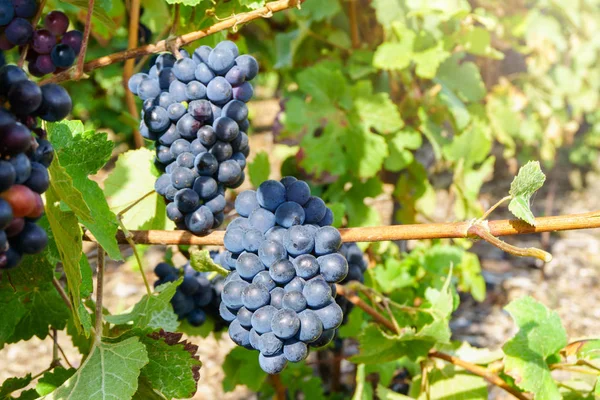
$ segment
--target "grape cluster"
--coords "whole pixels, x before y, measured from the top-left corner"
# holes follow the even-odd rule
[[[244,170],[249,149],[247,130],[249,126],[247,103],[253,95],[253,86],[248,82],[258,74],[258,64],[254,58],[248,55],[240,55],[236,45],[230,41],[223,41],[213,49],[207,46],[198,47],[191,57],[183,50],[178,61],[170,52],[159,55],[148,74],[138,73],[129,80],[129,89],[143,100],[143,118],[140,125],[140,131],[145,138],[156,141],[156,157],[158,166],[165,169],[165,173],[156,181],[155,190],[168,201],[167,215],[181,229],[187,229],[195,234],[204,235],[223,222],[225,204],[225,188],[238,188],[245,179]]]
[[[33,254],[42,251],[45,247],[48,239],[44,230],[34,223],[44,213],[44,206],[41,196],[49,186],[49,175],[47,169],[52,161],[54,153],[52,146],[46,139],[46,132],[37,126],[37,117],[52,122],[61,120],[69,114],[72,105],[70,97],[64,88],[54,84],[45,85],[41,87],[29,80],[23,70],[13,65],[5,65],[0,70],[0,112],[0,269],[9,269],[17,266],[23,254]]]
[[[0,36],[0,50],[8,50],[16,46],[22,46],[28,44],[32,37],[34,32],[30,19],[34,16],[37,10],[37,4],[36,0],[2,0],[0,3],[0,29],[2,33]]]
[[[364,274],[368,266],[363,253],[355,243],[343,243],[339,251],[345,257],[348,262],[348,275],[339,283],[344,284],[354,280],[364,284]],[[336,297],[336,303],[342,308],[344,315],[342,325],[346,324],[348,316],[354,305],[343,296]]]
[[[182,274],[183,280],[171,301],[174,311],[178,316],[180,320],[186,319],[190,325],[197,327],[203,325],[208,316],[212,316],[217,322],[216,330],[220,330],[223,326],[221,319],[219,317],[219,308],[221,301],[221,294],[224,284],[224,278],[219,275],[212,279],[208,279],[209,273],[201,273],[196,271],[190,266],[189,262],[182,267],[178,269],[165,262],[161,262],[155,267],[154,271],[159,279],[154,284],[155,287],[164,283],[176,281]],[[218,253],[211,251],[211,257],[218,262]]]
[[[222,294],[221,317],[230,323],[229,334],[235,344],[260,351],[259,364],[266,373],[275,374],[281,372],[288,362],[299,362],[307,357],[309,346],[322,347],[331,341],[343,319],[342,309],[335,301],[336,292],[335,283],[342,281],[348,275],[348,263],[339,251],[342,239],[338,230],[330,226],[334,215],[320,198],[312,196],[308,184],[293,177],[287,177],[279,181],[271,180],[263,182],[256,191],[244,191],[236,198],[235,209],[242,216],[235,219],[227,228],[224,238],[226,250],[222,255],[224,263],[233,271],[226,279]]]
[[[61,71],[72,66],[81,49],[83,34],[80,30],[73,30],[67,31],[69,26],[69,19],[63,12],[57,11],[52,11],[46,15],[43,21],[43,28],[36,29],[33,33],[29,42],[30,45],[26,57],[28,64],[28,70],[33,76],[40,77],[47,74]]]

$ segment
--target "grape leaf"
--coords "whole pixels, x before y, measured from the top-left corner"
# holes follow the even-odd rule
[[[381,168],[385,159],[388,155],[388,151],[387,144],[384,138],[380,135],[359,129],[348,130],[348,138],[346,142],[346,147],[348,154],[346,158],[348,163],[347,170],[352,171],[360,178],[369,178],[375,176]]]
[[[226,357],[222,365],[225,376],[223,380],[223,391],[228,392],[233,391],[237,385],[246,385],[250,390],[259,391],[262,386],[265,382],[268,376],[260,367],[258,361],[258,354],[254,352],[241,347],[235,347]]]
[[[360,353],[350,358],[353,363],[376,364],[395,360],[405,356],[413,360],[426,357],[429,350],[436,344],[428,338],[421,338],[417,337],[413,329],[409,328],[404,329],[401,335],[390,334],[383,331],[375,324],[369,324],[358,337]]]
[[[340,149],[346,144],[347,136],[347,130],[340,127],[333,123],[327,125],[319,136],[314,133],[309,133],[302,138],[301,145],[301,158],[300,165],[309,172],[313,173],[319,176],[324,173],[328,173],[334,175],[340,175],[346,172],[346,155]]]
[[[488,128],[480,124],[474,122],[464,131],[459,136],[455,136],[451,143],[444,146],[443,151],[445,158],[451,161],[457,161],[463,158],[465,167],[469,168],[475,164],[483,162],[490,152],[492,145],[492,139]]]
[[[270,174],[270,164],[269,160],[268,155],[264,150],[255,155],[253,162],[248,163],[248,171],[251,183],[254,187],[258,187],[261,183],[268,179]]]
[[[445,61],[451,54],[444,49],[442,40],[435,46],[427,49],[423,51],[414,53],[413,60],[416,64],[416,74],[422,78],[431,79],[435,77],[441,63]]]
[[[333,69],[323,64],[304,69],[296,76],[299,89],[305,93],[311,95],[314,101],[318,103],[328,103],[344,105],[348,99],[348,87],[347,82],[342,73],[337,69]]]
[[[575,354],[578,359],[597,360],[600,356],[600,339],[588,339],[586,340],[580,340],[570,343],[564,350],[565,354],[568,356]]]
[[[47,395],[52,392],[59,387],[77,371],[74,368],[66,369],[62,367],[55,367],[52,371],[46,372],[39,380],[37,384],[35,389],[37,393],[41,396]]]
[[[371,129],[383,134],[389,134],[397,131],[403,127],[404,123],[401,118],[400,114],[397,107],[390,98],[388,93],[378,93],[368,96],[356,97],[354,100],[354,108],[363,127],[367,131]]]
[[[433,370],[428,374],[429,390],[430,399],[463,399],[467,398],[484,400],[488,398],[487,382],[483,378],[461,370],[453,365],[446,365],[442,368]]]
[[[216,272],[224,276],[228,275],[230,272],[215,262],[210,255],[209,250],[196,250],[191,252],[190,263],[193,269],[199,272]]]
[[[380,384],[378,384],[376,390],[377,397],[381,400],[405,400],[412,399],[412,398],[403,394],[399,393],[397,393],[391,390]]]
[[[511,212],[518,218],[522,219],[529,224],[535,226],[535,218],[530,207],[530,201],[531,197],[543,184],[546,178],[544,174],[541,170],[539,162],[530,161],[526,165],[522,166],[511,184],[509,193],[512,197],[508,207]]]
[[[515,322],[519,329],[516,335],[503,346],[505,372],[513,378],[518,386],[525,391],[532,392],[536,398],[545,399],[559,399],[560,397],[557,386],[552,377],[545,359],[559,352],[567,343],[566,332],[557,313],[548,309],[542,304],[527,296],[513,301],[505,307]]]
[[[170,302],[176,291],[177,286],[181,283],[181,278],[180,280],[163,284],[156,288],[157,293],[150,295],[144,295],[140,301],[136,304],[130,312],[122,314],[106,316],[105,320],[110,323],[117,325],[122,325],[132,323],[135,329],[144,331],[155,331],[161,329],[170,332],[176,331],[179,325],[176,315]]]
[[[82,220],[88,221],[92,222],[93,218],[91,212],[82,195],[73,184],[73,180],[64,168],[60,165],[60,161],[55,157],[48,170],[50,177],[50,184],[58,198],[62,201]]]
[[[55,149],[56,157],[61,165],[72,178],[74,187],[81,193],[93,217],[91,221],[80,218],[80,222],[89,229],[111,258],[117,260],[122,258],[115,236],[118,228],[118,224],[115,214],[111,212],[105,197],[97,183],[89,179],[88,176],[96,173],[104,166],[111,156],[114,143],[108,140],[106,133],[96,133],[92,131],[84,131],[83,124],[79,121],[64,121],[59,123],[48,124],[48,136]]]
[[[142,148],[135,150],[130,150],[120,155],[114,168],[104,183],[105,192],[112,212],[117,213],[134,203],[135,201],[153,191],[155,182],[160,173],[154,165],[155,153],[147,148]],[[166,218],[165,203],[162,197],[156,193],[152,193],[127,211],[123,216],[122,222],[129,229],[171,229],[174,225]]]
[[[336,1],[331,1],[329,2],[307,2],[302,5],[301,9],[296,11],[297,14],[314,22],[323,21],[321,20],[329,19],[333,17],[341,11],[340,3]]]
[[[394,43],[386,42],[380,45],[376,50],[374,54],[373,63],[374,66],[380,69],[389,70],[403,70],[409,66],[412,58],[412,49],[413,43],[411,42]]]
[[[460,53],[456,53],[440,65],[435,81],[439,83],[453,92],[462,100],[468,102],[476,102],[482,100],[486,94],[486,89],[477,66],[472,62],[460,62],[464,55]]]
[[[75,326],[87,336],[90,334],[91,322],[85,309],[81,310],[81,287],[83,280],[80,264],[80,260],[82,256],[82,244],[81,229],[77,218],[73,212],[69,211],[64,211],[60,209],[60,198],[57,193],[51,180],[51,184],[46,194],[46,215],[52,231],[53,239],[60,254],[61,259],[66,277],[69,296],[73,307],[75,322]]]
[[[402,0],[374,0],[369,4],[375,9],[376,13],[376,17],[380,24],[385,27],[389,27],[393,23],[399,21],[403,21],[408,11],[403,4],[406,3]]]
[[[141,342],[146,346],[149,362],[141,371],[141,377],[147,380],[155,390],[159,391],[168,398],[190,398],[196,393],[198,380],[200,376],[199,372],[201,364],[196,354],[198,347],[186,341],[181,341],[182,333],[169,333],[162,331],[148,336],[140,337]]]
[[[28,386],[32,381],[32,376],[33,375],[29,374],[23,377],[15,377],[9,378],[4,381],[0,387],[0,400],[4,400],[11,397],[7,397],[12,393]]]
[[[281,374],[281,379],[283,386],[287,389],[290,399],[296,399],[301,392],[303,398],[313,400],[323,400],[327,399],[324,393],[324,384],[321,378],[313,375],[313,369],[304,363],[289,363]]]
[[[112,7],[112,0],[101,0],[95,2],[93,10],[91,14],[101,22],[103,26],[109,29],[116,29],[116,24],[112,19],[107,13]],[[60,1],[71,4],[87,12],[89,2],[85,0],[60,0]]]
[[[131,398],[137,390],[138,382],[138,377],[142,368],[148,363],[148,356],[145,348],[138,338],[132,337],[114,344],[102,343],[97,344],[76,373],[62,385],[43,399],[54,400],[72,398],[92,400],[112,398],[118,399],[125,398]]]

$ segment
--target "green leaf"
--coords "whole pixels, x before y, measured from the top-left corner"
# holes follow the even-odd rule
[[[55,192],[57,197],[69,207],[70,209],[79,219],[92,222],[93,218],[91,212],[86,203],[82,195],[74,185],[72,179],[64,168],[60,165],[60,161],[55,157],[48,170],[50,177],[50,183]]]
[[[320,377],[315,376],[312,368],[304,363],[288,363],[288,364],[280,376],[283,385],[287,390],[290,399],[295,399],[302,395],[304,399],[316,400],[326,400],[327,398],[324,393],[324,384]]]
[[[209,250],[196,250],[191,252],[190,263],[193,269],[199,272],[216,272],[224,276],[228,276],[229,271],[218,264],[211,258]]]
[[[143,148],[135,150],[130,150],[120,155],[114,168],[104,183],[105,192],[109,202],[112,212],[116,214],[134,203],[139,199],[150,192],[154,191],[154,183],[160,174],[154,165],[155,153],[148,149]],[[157,193],[153,193],[127,211],[123,216],[122,222],[129,229],[168,229],[172,227],[170,223],[166,226],[168,221],[165,217],[165,202]]]
[[[121,342],[113,344],[103,343],[97,344],[81,366],[74,375],[52,393],[42,398],[49,400],[55,400],[69,398],[75,399],[100,400],[109,398],[120,399],[131,398],[137,390],[139,372],[149,361],[145,347],[138,338],[132,337]]]
[[[453,92],[462,100],[468,102],[477,102],[483,99],[486,94],[486,89],[477,66],[472,62],[460,62],[463,56],[461,53],[456,53],[440,65],[435,81],[439,83],[444,87]]]
[[[359,364],[356,369],[356,376],[355,380],[356,382],[354,394],[351,400],[369,400],[373,399],[373,390],[371,384],[367,380],[366,368],[365,364]]]
[[[356,97],[354,101],[354,108],[365,131],[372,129],[383,134],[387,134],[395,132],[402,128],[404,124],[397,107],[390,98],[388,93],[379,93],[368,96]]]
[[[318,2],[307,2],[303,4],[301,9],[296,11],[297,14],[312,21],[316,22],[321,21],[326,19],[330,19],[341,11],[340,5],[338,1],[329,1],[324,3]]]
[[[376,17],[380,24],[385,27],[389,27],[393,23],[399,21],[403,21],[408,11],[403,4],[406,3],[402,0],[374,0],[369,4],[375,9],[376,13]]]
[[[346,142],[346,148],[348,153],[347,160],[347,170],[352,172],[357,176],[361,178],[369,178],[375,176],[381,168],[385,159],[388,155],[388,152],[386,140],[380,135],[363,130],[355,129],[348,132],[348,138]]]
[[[413,153],[406,149],[418,149],[422,144],[422,136],[418,131],[410,130],[405,130],[395,133],[388,142],[389,155],[385,160],[384,165],[387,170],[395,172],[399,171],[405,168],[414,161]]]
[[[419,77],[427,79],[432,79],[435,77],[441,63],[445,61],[451,54],[444,49],[442,40],[437,45],[420,52],[414,53],[413,60],[416,64],[416,73]]]
[[[429,390],[428,392],[431,399],[437,399],[460,400],[464,399],[481,400],[488,400],[487,382],[483,378],[461,370],[453,365],[446,365],[442,368],[433,370],[428,374]]]
[[[341,71],[337,69],[333,69],[325,65],[318,65],[316,66],[304,69],[296,77],[299,89],[306,94],[312,95],[313,101],[320,103],[330,103],[335,104],[340,103],[344,103],[346,99],[348,88],[348,84]]]
[[[254,352],[241,347],[235,347],[226,357],[222,365],[225,376],[223,380],[223,391],[228,392],[233,391],[237,385],[245,385],[252,391],[259,391],[262,386],[265,382],[268,376],[260,367],[258,361],[258,354]]]
[[[85,309],[81,310],[81,287],[83,280],[80,262],[82,255],[82,242],[81,229],[76,215],[71,211],[66,212],[60,209],[59,205],[60,199],[55,189],[52,180],[50,186],[46,194],[46,215],[52,231],[53,239],[59,252],[66,278],[68,291],[73,307],[76,328],[84,333],[85,337],[90,335],[91,322]]]
[[[508,207],[511,212],[518,218],[522,219],[529,224],[535,226],[535,218],[530,208],[530,201],[531,197],[543,184],[546,178],[544,174],[541,170],[539,162],[530,161],[519,170],[518,175],[513,179],[509,193],[512,197]]]
[[[280,32],[275,34],[275,44],[276,62],[273,68],[278,69],[291,68],[294,63],[294,59],[302,43],[307,35],[307,30],[301,23],[299,28],[285,33]]]
[[[435,343],[429,339],[417,337],[413,329],[405,328],[403,333],[399,335],[390,334],[383,331],[375,324],[370,324],[362,333],[358,338],[360,353],[350,358],[350,361],[357,363],[374,364],[391,361],[398,359],[405,356],[413,360],[417,360],[427,356],[428,351],[433,347]]]
[[[62,367],[55,367],[52,371],[46,372],[39,380],[37,384],[35,389],[37,393],[41,396],[47,395],[52,392],[59,387],[77,371],[74,368],[66,369]]]
[[[463,158],[466,169],[476,164],[483,162],[489,154],[492,146],[492,139],[488,129],[481,124],[474,122],[448,145],[444,146],[443,151],[445,158],[451,161],[457,161]]]
[[[319,176],[325,173],[333,175],[341,175],[346,172],[347,165],[346,160],[346,155],[339,149],[345,146],[349,137],[346,129],[340,127],[334,123],[330,123],[324,129],[318,137],[313,133],[306,134],[302,139],[301,143],[302,151],[302,157],[300,165],[309,172]],[[370,162],[366,159],[366,163]]]
[[[106,139],[108,134],[89,131],[84,131],[83,124],[79,121],[65,121],[58,123],[48,124],[48,136],[55,149],[57,159],[71,177],[75,187],[82,195],[92,215],[92,220],[80,219],[81,223],[88,228],[112,259],[118,260],[122,258],[115,236],[118,228],[116,216],[110,210],[104,195],[97,183],[89,179],[88,176],[96,173],[104,166],[111,156],[114,143]]]
[[[92,15],[96,18],[101,22],[103,26],[109,29],[116,29],[116,24],[112,19],[107,13],[112,7],[112,0],[103,0],[95,2],[93,10]],[[87,12],[89,2],[85,0],[60,0],[60,1],[71,4]]]
[[[504,54],[495,49],[491,45],[491,36],[490,31],[482,27],[474,26],[468,26],[459,36],[459,43],[463,45],[464,49],[468,52],[476,55],[485,56],[496,59],[502,59]]]
[[[149,361],[143,368],[140,376],[147,380],[155,390],[159,391],[168,398],[190,398],[196,393],[201,363],[196,355],[198,347],[186,341],[180,341],[182,333],[169,333],[163,331],[139,338],[146,347]]]
[[[28,386],[32,381],[32,376],[33,375],[29,374],[23,377],[15,377],[9,378],[4,381],[0,387],[0,400],[10,399],[9,395],[14,392],[18,390],[22,389]]]
[[[506,373],[512,377],[521,389],[533,393],[536,399],[559,399],[560,397],[557,386],[552,377],[545,359],[559,352],[567,343],[567,336],[564,328],[557,313],[548,309],[530,297],[524,297],[513,301],[505,307],[512,317],[519,329],[516,335],[505,344],[503,348],[505,355],[504,361]]]
[[[411,397],[392,391],[392,390],[385,387],[378,383],[376,391],[377,397],[381,400],[406,400],[411,399]]]
[[[402,70],[408,67],[412,59],[412,48],[413,44],[411,40],[406,42],[394,43],[386,42],[382,44],[376,49],[373,60],[373,65],[377,68],[385,70]]]
[[[130,312],[117,315],[106,316],[105,320],[110,323],[117,325],[122,325],[131,323],[134,328],[144,331],[154,331],[162,329],[168,332],[172,332],[176,331],[179,325],[176,315],[170,302],[176,291],[177,287],[181,282],[181,279],[175,282],[171,282],[161,285],[155,289],[158,293],[151,295],[144,295],[140,301],[136,304]]]
[[[254,187],[258,187],[261,183],[269,179],[270,171],[270,164],[268,155],[264,150],[255,155],[253,162],[248,163],[248,171],[251,183]]]

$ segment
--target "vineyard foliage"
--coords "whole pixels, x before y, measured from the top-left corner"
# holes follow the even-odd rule
[[[188,50],[229,39],[258,60],[261,71],[255,80],[255,99],[250,102],[250,137],[260,116],[276,117],[273,129],[276,150],[250,154],[247,180],[255,187],[267,179],[290,175],[310,182],[313,195],[319,195],[333,212],[335,228],[481,218],[486,208],[480,201],[480,189],[495,177],[518,176],[510,188],[510,212],[534,226],[530,197],[545,181],[541,169],[548,170],[567,160],[583,175],[598,157],[600,148],[600,42],[594,37],[600,25],[600,1],[398,0],[306,0],[299,9],[292,8],[209,36],[191,44]],[[72,120],[47,124],[48,138],[56,152],[50,171],[51,185],[45,195],[46,214],[39,222],[49,233],[49,245],[43,253],[25,257],[18,269],[0,275],[0,302],[7,311],[0,314],[0,348],[36,337],[50,341],[52,330],[65,330],[83,357],[75,369],[58,366],[5,380],[0,387],[0,399],[186,398],[193,396],[203,371],[194,345],[210,334],[220,336],[211,317],[200,329],[178,320],[170,302],[182,280],[165,283],[141,298],[132,309],[118,314],[106,308],[100,332],[95,330],[93,273],[81,239],[84,230],[91,234],[112,260],[124,260],[115,236],[119,230],[174,229],[161,196],[152,192],[130,210],[129,205],[152,191],[159,172],[154,164],[154,143],[133,151],[133,135],[140,121],[127,112],[122,62],[92,71],[87,79],[62,83],[73,99]],[[384,242],[360,245],[370,259],[364,284],[351,286],[366,301],[381,301],[396,329],[390,330],[355,306],[329,349],[338,355],[340,338],[358,344],[350,360],[356,373],[355,385],[334,391],[327,375],[321,376],[307,363],[290,364],[279,377],[291,398],[301,392],[307,399],[399,399],[488,399],[488,380],[433,355],[435,350],[460,358],[498,375],[515,393],[530,392],[537,399],[591,399],[600,394],[597,359],[600,340],[571,342],[557,314],[530,297],[515,300],[504,308],[514,320],[516,334],[499,350],[481,349],[453,340],[449,324],[462,296],[470,296],[480,303],[487,296],[478,256],[469,251],[472,242],[459,239],[452,241],[421,241],[409,251],[404,243]],[[264,7],[265,0],[144,0],[141,21],[152,32],[149,42],[205,28],[226,17]],[[128,0],[96,0],[87,60],[128,48]],[[236,346],[223,362],[225,392],[244,385],[266,398],[276,391],[254,352]],[[88,2],[76,0],[47,0],[45,10],[61,9],[82,31]],[[551,371],[569,363],[592,372],[558,380]],[[208,256],[192,252],[191,267],[203,272],[216,268]],[[392,382],[400,370],[411,378],[406,394],[394,392]],[[376,204],[381,197],[393,200],[394,212],[383,219]],[[279,99],[276,112],[263,108],[265,99]],[[14,50],[5,57],[15,63],[19,56]],[[55,285],[65,286],[66,300]],[[93,177],[104,169],[102,183]],[[141,254],[149,247],[136,246]]]

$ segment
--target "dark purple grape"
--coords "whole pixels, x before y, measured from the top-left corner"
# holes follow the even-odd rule
[[[62,120],[71,112],[72,106],[72,101],[66,89],[56,84],[47,84],[41,87],[42,97],[42,104],[36,112],[43,120],[50,122],[54,122]]]
[[[32,141],[31,132],[23,125],[19,122],[0,128],[0,154],[7,155],[12,155],[25,152],[30,148]]]
[[[27,19],[31,18],[36,14],[37,8],[36,0],[12,0],[16,16]]]
[[[8,99],[11,106],[11,111],[18,115],[26,115],[31,114],[39,108],[42,102],[42,92],[39,86],[34,82],[27,80],[16,83],[12,86],[8,93]]]
[[[9,24],[13,19],[15,15],[15,12],[14,7],[12,1],[4,1],[0,2],[0,26],[5,26]]]
[[[62,43],[54,46],[51,52],[51,56],[52,60],[57,67],[62,68],[66,68],[72,66],[76,58],[76,54],[74,50],[68,45]]]
[[[66,33],[69,25],[69,20],[67,16],[63,12],[59,11],[53,11],[48,13],[44,19],[44,27],[54,35],[57,36],[61,36]]]
[[[45,29],[38,29],[33,33],[32,42],[32,46],[33,50],[39,54],[49,54],[52,50],[56,43],[56,38],[52,33]]]
[[[65,33],[61,40],[61,43],[65,44],[72,48],[78,56],[81,49],[83,38],[83,32],[76,30],[72,30]]]
[[[34,254],[41,252],[46,246],[48,241],[48,237],[44,229],[31,222],[26,222],[24,227],[20,234],[16,238],[15,240],[11,240],[11,243],[19,253]]]
[[[36,58],[35,63],[35,70],[40,72],[40,74],[44,75],[53,73],[56,71],[56,67],[53,62],[51,56],[47,54],[43,54],[45,55],[40,55]],[[31,68],[31,63],[30,66]]]
[[[19,82],[27,80],[27,76],[24,71],[20,68],[14,65],[6,65],[0,69],[0,95],[6,96],[13,85]]]
[[[21,18],[14,18],[10,24],[6,27],[5,34],[8,40],[13,44],[21,46],[27,44],[31,39],[33,35],[33,28],[30,22],[25,19]]]

